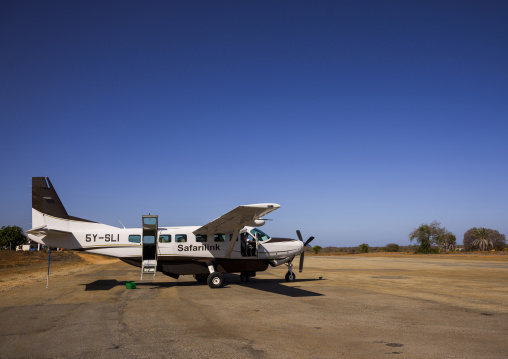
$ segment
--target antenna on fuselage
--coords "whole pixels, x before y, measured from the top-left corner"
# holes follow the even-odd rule
[[[123,223],[119,220],[120,224],[122,225],[124,229],[126,228]]]

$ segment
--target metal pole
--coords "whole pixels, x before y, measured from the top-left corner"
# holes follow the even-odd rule
[[[47,284],[46,288],[50,287],[49,286],[49,279],[50,265],[51,249],[49,246],[48,262],[48,266],[47,279]]]

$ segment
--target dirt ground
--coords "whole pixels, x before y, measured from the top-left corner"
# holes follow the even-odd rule
[[[242,283],[238,275],[227,274],[224,288],[214,289],[198,283],[190,276],[182,276],[177,280],[157,274],[155,281],[139,281],[140,269],[115,260],[99,261],[95,264],[76,264],[84,270],[72,273],[67,267],[62,275],[51,278],[49,289],[44,282],[35,282],[0,293],[0,358],[159,358],[163,357],[182,358],[196,357],[205,358],[373,358],[394,356],[400,358],[508,358],[508,261],[493,256],[397,255],[387,256],[350,255],[346,256],[306,256],[304,273],[296,273],[298,281],[291,283],[284,282],[285,265],[259,273],[250,283]],[[125,281],[137,281],[137,290],[126,289]]]
[[[0,292],[23,286],[29,284],[46,281],[47,277],[48,253],[42,251],[38,252],[30,251],[23,252],[19,251],[0,251]],[[114,263],[119,261],[118,259],[76,251],[52,251],[50,270],[50,278],[65,276],[92,269],[92,265],[101,265]],[[332,254],[316,255],[312,253],[306,253],[306,257],[340,257],[338,258],[371,257],[406,258],[426,258],[430,259],[481,261],[508,262],[508,252],[489,252],[434,254],[426,255],[416,254],[405,252],[381,252],[379,253],[349,254]]]

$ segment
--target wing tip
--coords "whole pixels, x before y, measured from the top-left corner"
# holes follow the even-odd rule
[[[275,203],[257,203],[259,204],[254,204],[242,205],[242,207],[246,207],[263,208],[271,208],[276,209],[280,208],[280,205]]]

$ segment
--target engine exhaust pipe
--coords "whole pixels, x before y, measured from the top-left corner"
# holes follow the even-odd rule
[[[284,264],[293,260],[294,258],[294,256],[290,257],[288,257],[282,260],[272,260],[268,263],[273,267],[275,267]]]

